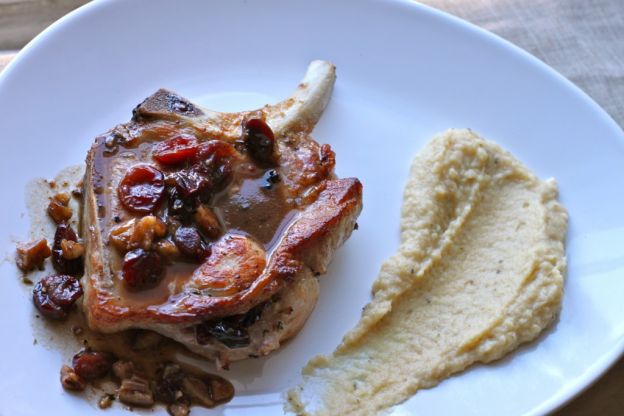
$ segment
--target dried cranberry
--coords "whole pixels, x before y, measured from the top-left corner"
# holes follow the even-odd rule
[[[242,127],[242,140],[250,156],[257,162],[268,165],[275,165],[277,160],[274,148],[275,138],[273,132],[266,122],[258,118],[253,118],[243,121]]]
[[[188,200],[193,198],[203,192],[205,192],[212,188],[212,183],[207,175],[192,167],[192,168],[181,170],[172,174],[168,177],[167,182],[174,185],[181,198]]]
[[[198,145],[197,153],[193,159],[195,163],[191,166],[177,171],[169,175],[166,180],[169,198],[169,210],[176,215],[187,213],[189,207],[192,212],[199,201],[208,201],[213,194],[224,188],[232,177],[232,160],[237,153],[232,145],[222,141],[212,140]]]
[[[217,161],[215,158],[209,158],[208,160],[201,162],[197,168],[200,171],[206,172],[209,176],[211,181],[211,191],[214,193],[218,192],[225,188],[231,180],[233,176],[233,172],[232,161],[229,159],[222,159]],[[206,198],[203,202],[207,202]]]
[[[156,252],[146,251],[142,249],[137,249],[126,253],[124,258],[121,275],[124,283],[127,288],[131,290],[141,290],[156,287],[164,275],[165,269],[165,263],[161,255]]]
[[[193,158],[198,153],[198,144],[195,138],[187,136],[178,136],[159,143],[154,147],[153,154],[153,158],[160,163],[166,165],[174,165],[179,164]]]
[[[180,197],[188,203],[194,204],[198,201],[208,201],[212,195],[225,187],[231,177],[231,168],[229,164],[224,164],[212,167],[206,162],[199,162],[190,168],[179,171],[171,175],[167,181],[173,184]]]
[[[174,241],[180,252],[184,255],[193,259],[202,260],[209,254],[208,249],[197,229],[189,226],[181,226],[177,228],[174,237]]]
[[[35,287],[33,291],[33,300],[34,304],[37,309],[44,317],[52,319],[59,320],[66,318],[68,314],[65,310],[50,300],[46,292],[41,289],[39,282]]]
[[[73,356],[72,365],[74,370],[77,375],[86,380],[91,380],[103,377],[109,372],[115,359],[112,354],[105,352],[97,352],[84,350]]]
[[[226,159],[232,158],[236,157],[237,153],[236,149],[229,143],[219,140],[210,140],[199,144],[196,156],[194,161],[203,161],[212,158],[218,163]]]
[[[65,318],[73,305],[76,301],[83,293],[83,291],[79,281],[71,276],[63,275],[49,275],[40,280],[35,286],[33,290],[33,301],[36,307],[45,317],[53,319],[61,319]]]
[[[141,213],[152,213],[159,205],[164,194],[164,179],[163,175],[159,170],[148,164],[140,164],[134,166],[129,170],[121,181],[118,188],[118,196],[123,206],[130,211]]]
[[[232,144],[223,141],[215,140],[211,140],[200,144],[196,158],[198,162],[195,167],[198,171],[211,178],[213,189],[216,192],[224,188],[232,177],[233,165],[238,156],[238,153]]]
[[[183,198],[174,183],[173,185],[167,187],[168,201],[168,214],[177,216],[184,219],[189,218],[193,214],[194,210],[194,203],[192,199],[187,198]]]
[[[75,276],[83,275],[84,265],[83,258],[79,257],[74,259],[67,259],[63,256],[62,241],[65,240],[75,242],[79,242],[76,234],[70,225],[66,223],[62,223],[57,226],[54,238],[52,249],[52,263],[55,270],[60,273]]]
[[[55,275],[47,277],[54,277],[56,285],[52,291],[48,292],[50,300],[61,307],[67,309],[71,307],[83,293],[83,291],[80,282],[75,278],[63,275]]]

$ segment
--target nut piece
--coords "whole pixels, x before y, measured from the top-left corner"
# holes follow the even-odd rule
[[[109,238],[109,242],[117,249],[122,253],[130,250],[130,240],[132,236],[134,230],[136,219],[131,219],[131,220],[113,227],[110,233]]]
[[[136,224],[131,241],[139,247],[146,250],[151,248],[152,244],[156,239],[164,237],[167,232],[167,227],[165,223],[156,216],[149,215],[141,218]]]
[[[105,409],[110,408],[112,404],[115,397],[108,394],[104,394],[100,399],[98,402],[98,407],[101,409]]]
[[[60,378],[63,388],[67,390],[74,391],[81,391],[85,389],[85,383],[83,379],[77,375],[71,367],[64,365],[61,369]]]
[[[46,239],[41,239],[36,241],[24,243],[18,243],[16,249],[16,264],[22,271],[27,272],[32,270],[35,268],[41,268],[45,259],[51,255],[51,250],[49,247]]]
[[[60,193],[55,195],[51,198],[48,206],[47,211],[50,217],[54,220],[56,224],[59,224],[70,219],[72,215],[72,209],[69,207],[70,195],[66,193]]]
[[[124,253],[137,248],[141,248],[145,250],[150,250],[154,241],[165,236],[167,232],[167,227],[165,223],[157,217],[152,215],[148,215],[138,219],[132,219],[113,228],[110,233],[109,240],[120,252]]]
[[[133,376],[132,378],[122,380],[118,395],[121,402],[128,405],[143,406],[147,407],[154,404],[154,399],[148,381],[137,376]]]
[[[64,259],[71,260],[76,259],[83,256],[85,250],[83,245],[77,242],[71,240],[63,239],[62,238],[61,243],[62,256]]]
[[[172,416],[186,416],[190,414],[190,409],[188,405],[184,403],[172,403],[174,404],[170,404],[167,408],[168,413]]]
[[[69,202],[71,198],[69,194],[65,193],[59,193],[55,195],[50,199],[64,206],[68,206]]]
[[[131,361],[120,360],[115,362],[112,366],[112,370],[114,375],[120,380],[129,379],[133,376],[134,372],[134,365]]]
[[[213,400],[218,403],[222,402],[226,402],[232,399],[234,395],[234,386],[228,381],[219,377],[215,377],[210,379],[210,387],[212,395]]]
[[[214,407],[216,403],[212,398],[210,392],[209,387],[201,380],[195,377],[191,376],[186,376],[182,381],[182,389],[185,394],[191,401],[196,403],[202,406],[209,407]]]
[[[202,232],[208,237],[214,239],[218,238],[222,233],[220,224],[218,219],[212,210],[207,206],[202,204],[198,207],[196,212],[194,216],[195,221]]]
[[[167,259],[171,260],[175,259],[180,256],[179,250],[175,244],[171,241],[166,239],[162,239],[164,240],[159,240],[156,244],[156,248],[157,252]]]

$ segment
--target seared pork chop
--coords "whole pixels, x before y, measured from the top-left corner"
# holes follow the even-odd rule
[[[362,207],[362,186],[356,178],[339,179],[334,176],[334,154],[329,145],[320,145],[309,136],[328,102],[335,78],[335,67],[326,61],[313,61],[294,95],[282,102],[253,111],[234,113],[220,113],[204,109],[172,92],[160,89],[134,109],[132,120],[97,137],[87,157],[83,222],[82,226],[86,247],[83,306],[90,328],[106,333],[132,328],[154,329],[226,367],[229,361],[265,355],[298,332],[315,306],[319,291],[317,276],[325,272],[336,248],[349,238]]]

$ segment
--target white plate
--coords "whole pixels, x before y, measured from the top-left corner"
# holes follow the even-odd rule
[[[410,160],[430,136],[449,127],[469,127],[506,147],[543,178],[555,176],[571,218],[567,249],[570,264],[563,309],[559,322],[545,337],[494,365],[478,366],[417,394],[393,414],[540,414],[557,407],[598,377],[624,349],[624,214],[624,134],[602,110],[575,87],[540,62],[502,40],[454,18],[407,1],[187,1],[141,0],[94,2],[64,18],[26,47],[0,78],[3,205],[0,221],[2,247],[11,254],[15,239],[25,236],[28,225],[21,196],[26,181],[37,176],[49,177],[64,166],[82,161],[94,136],[117,123],[129,120],[133,106],[161,85],[218,110],[248,109],[282,98],[292,90],[311,59],[327,59],[337,63],[338,77],[333,98],[314,135],[318,141],[330,143],[337,153],[337,174],[360,177],[365,186],[364,208],[359,229],[338,254],[323,282],[319,304],[299,337],[268,358],[233,365],[230,377],[237,382],[238,394],[231,403],[209,414],[280,414],[280,393],[296,382],[301,367],[314,354],[330,352],[357,321],[381,262],[397,249],[399,210],[402,190]],[[80,398],[64,393],[58,381],[58,368],[67,357],[32,343],[30,320],[31,307],[10,260],[1,264],[0,285],[2,292],[0,384],[0,414],[31,415],[54,409],[54,413],[84,414],[95,409]],[[106,414],[126,413],[118,406]]]

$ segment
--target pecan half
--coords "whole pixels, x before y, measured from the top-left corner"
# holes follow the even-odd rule
[[[118,393],[120,401],[128,405],[143,406],[150,406],[154,404],[153,394],[150,388],[148,381],[138,376],[132,376],[132,378],[122,380],[122,382]]]
[[[85,389],[86,383],[71,367],[65,365],[61,368],[60,377],[61,383],[64,389],[72,391],[81,391]]]

